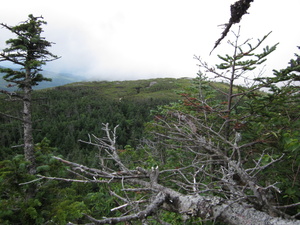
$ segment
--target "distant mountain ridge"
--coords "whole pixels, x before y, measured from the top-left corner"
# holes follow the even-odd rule
[[[67,73],[57,73],[45,70],[44,70],[40,72],[42,73],[44,77],[49,78],[53,79],[52,80],[51,82],[44,81],[33,87],[34,90],[49,88],[60,86],[71,83],[84,81],[85,79],[84,77],[80,76],[75,76],[71,74]],[[4,73],[0,73],[0,89],[8,91],[14,91],[18,89],[15,87],[7,87],[8,83],[3,79]],[[5,67],[1,67],[0,65],[0,68],[4,68]]]

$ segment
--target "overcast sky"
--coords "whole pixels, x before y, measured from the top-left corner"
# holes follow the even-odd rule
[[[51,52],[63,58],[49,63],[45,69],[56,72],[66,72],[96,80],[127,80],[164,77],[195,77],[198,71],[197,62],[193,57],[195,55],[200,56],[208,62],[213,64],[217,63],[217,54],[231,53],[232,51],[228,46],[227,41],[230,36],[224,40],[211,56],[209,54],[215,42],[220,36],[223,29],[219,25],[226,23],[230,17],[230,6],[236,0],[85,0],[53,0],[49,1],[33,0],[9,0],[1,4],[0,13],[0,21],[9,25],[15,25],[27,19],[28,13],[37,16],[42,15],[48,24],[44,27],[44,35],[48,41],[57,43],[51,48]],[[253,37],[253,43],[269,32],[273,31],[270,37],[266,40],[265,45],[272,45],[279,42],[278,50],[270,56],[266,64],[270,68],[280,69],[284,67],[297,50],[296,46],[300,45],[299,16],[300,0],[292,0],[279,1],[271,0],[255,0],[251,5],[248,15],[244,16],[240,24],[241,28],[242,40]],[[13,36],[3,29],[0,29],[0,49],[5,48],[4,41]],[[235,25],[232,29],[236,31],[239,25]]]

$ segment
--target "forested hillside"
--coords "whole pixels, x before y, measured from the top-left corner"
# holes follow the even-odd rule
[[[179,79],[166,78],[162,79],[156,79],[132,81],[98,82],[86,82],[74,83],[64,86],[36,91],[33,94],[34,101],[33,106],[34,135],[36,144],[46,138],[51,141],[51,146],[57,147],[59,153],[70,159],[77,161],[85,160],[83,162],[89,164],[93,162],[95,152],[91,151],[91,147],[78,142],[79,139],[86,140],[89,134],[102,135],[102,123],[110,123],[112,126],[119,125],[118,132],[118,144],[120,149],[128,145],[136,147],[142,137],[144,127],[144,123],[153,119],[154,115],[151,115],[151,110],[155,110],[157,106],[166,104],[173,101],[178,101],[179,97],[177,93],[181,89],[190,85],[192,81],[189,79]],[[22,126],[20,121],[1,117],[0,134],[0,138],[1,160],[22,152],[22,147],[14,148],[12,154],[11,146],[17,146],[22,144]],[[21,102],[6,98],[2,94],[0,103],[2,112],[17,117],[21,114]]]
[[[218,56],[219,60],[215,65],[210,65],[200,57],[195,56],[200,69],[195,79],[158,79],[131,81],[99,82],[82,82],[36,91],[31,90],[42,82],[51,80],[40,73],[44,64],[60,58],[46,49],[53,44],[40,35],[42,31],[41,26],[47,22],[30,14],[28,20],[13,27],[0,23],[1,26],[13,32],[17,37],[6,42],[9,46],[0,53],[0,61],[8,61],[22,66],[21,70],[0,67],[4,79],[18,89],[12,92],[0,89],[0,155],[0,224],[128,224],[171,225],[214,224],[221,225],[225,224],[244,225],[252,224],[289,225],[300,224],[300,153],[300,124],[299,103],[300,57],[297,52],[286,68],[275,70],[270,74],[263,74],[263,66],[268,56],[276,50],[277,44],[260,48],[270,33],[255,41],[251,39],[241,40],[240,31],[234,34],[236,40],[227,42],[233,48],[232,55]],[[249,6],[250,1],[240,0],[230,8],[233,13],[242,6]]]

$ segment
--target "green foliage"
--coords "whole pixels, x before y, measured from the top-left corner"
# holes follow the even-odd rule
[[[227,84],[211,82],[206,76],[200,72],[198,77],[190,87],[179,92],[182,100],[172,104],[158,108],[158,110],[153,112],[156,116],[156,121],[147,124],[146,128],[150,133],[150,137],[157,143],[156,149],[152,148],[152,154],[162,170],[184,168],[184,176],[191,180],[194,178],[188,176],[194,173],[190,165],[196,161],[197,153],[202,151],[195,146],[193,140],[201,135],[220,147],[228,157],[235,159],[240,158],[245,169],[254,167],[259,160],[262,166],[269,165],[273,160],[278,159],[284,154],[283,159],[278,163],[273,164],[262,171],[257,178],[260,184],[264,186],[275,184],[282,192],[271,191],[273,198],[274,204],[288,205],[299,202],[300,172],[299,150],[300,146],[299,117],[299,84],[295,81],[299,81],[299,55],[295,54],[296,58],[290,61],[290,65],[285,69],[273,72],[275,76],[257,78],[258,84],[250,88],[234,85],[234,81],[243,74],[254,69],[265,61],[267,56],[275,50],[277,45],[264,48],[262,53],[258,54],[253,52],[262,44],[260,40],[253,48],[251,44],[245,52],[239,45],[234,56],[219,56],[222,62],[215,67],[219,70],[209,67],[204,63],[200,64],[205,68],[207,73],[211,73],[219,78],[227,80]],[[221,187],[213,180],[218,178],[218,164],[207,166],[202,170],[213,177],[201,175],[201,182],[213,186],[216,190]],[[226,141],[230,142],[235,139],[236,131],[243,137],[237,144],[241,146],[246,145],[236,157]],[[287,214],[294,215],[299,212],[299,205],[285,210]],[[180,180],[182,176],[165,172],[165,177],[172,176],[172,180]],[[161,182],[171,187],[176,188],[175,184],[162,178]],[[270,87],[268,92],[258,91],[262,87]],[[207,157],[208,162],[214,159]],[[180,181],[185,185],[185,179]],[[204,164],[204,156],[200,154],[202,158]],[[224,78],[225,74],[230,78]]]
[[[299,189],[300,185],[299,181],[300,175],[300,157],[299,152],[300,148],[299,115],[299,103],[300,99],[299,92],[299,86],[297,83],[299,76],[299,56],[295,53],[296,59],[291,59],[289,66],[286,68],[278,71],[274,69],[274,77],[269,78],[265,77],[257,79],[269,87],[269,93],[264,95],[255,96],[251,96],[251,107],[247,108],[261,116],[255,118],[255,121],[264,125],[264,140],[271,148],[272,154],[285,154],[284,160],[275,166],[265,172],[271,182],[279,182],[278,186],[282,191],[281,195],[277,194],[278,201],[283,204],[292,204],[300,201]],[[294,214],[300,211],[299,207],[292,207],[287,210],[288,213]]]
[[[43,224],[47,223],[54,224],[65,224],[70,221],[84,221],[83,213],[88,213],[98,215],[108,211],[100,207],[109,207],[109,199],[103,203],[103,199],[108,197],[103,193],[101,198],[95,199],[90,199],[90,194],[92,190],[97,192],[98,188],[97,185],[89,185],[60,182],[53,180],[41,180],[33,183],[23,184],[36,179],[36,177],[28,174],[26,167],[28,162],[24,160],[23,155],[18,155],[10,160],[5,160],[0,162],[0,190],[1,194],[0,207],[0,224]],[[66,167],[56,160],[52,158],[52,154],[57,154],[57,149],[50,147],[50,141],[44,138],[43,141],[36,146],[36,154],[38,173],[42,175],[62,177],[68,176]],[[98,207],[99,211],[89,210]]]
[[[118,145],[120,157],[134,169],[138,164],[150,169],[155,163],[146,150],[136,148],[138,141],[143,135],[144,122],[153,118],[149,111],[160,105],[179,99],[173,90],[179,89],[178,84],[185,85],[191,82],[186,79],[156,79],[154,80],[115,82],[96,82],[76,84],[34,92],[35,99],[33,111],[35,141],[40,142],[35,145],[35,152],[37,163],[37,173],[41,175],[63,177],[69,176],[67,168],[51,157],[62,154],[64,158],[68,158],[80,163],[97,167],[99,162],[96,156],[98,150],[77,142],[78,138],[86,141],[88,132],[98,136],[102,136],[101,123],[106,122],[113,124],[121,124],[118,133]],[[86,221],[82,213],[87,213],[97,218],[120,215],[116,213],[112,213],[110,209],[117,206],[114,198],[110,197],[108,187],[95,185],[67,183],[53,180],[43,180],[22,186],[18,185],[37,178],[28,175],[26,171],[27,163],[22,155],[15,157],[16,152],[22,153],[21,149],[15,148],[13,152],[9,146],[21,144],[22,128],[20,122],[1,118],[3,122],[0,127],[5,132],[1,133],[2,146],[1,150],[5,153],[2,157],[1,188],[9,191],[1,197],[1,210],[0,223],[18,223],[22,218],[22,224],[42,224],[47,223],[65,224],[69,221],[80,222]],[[2,111],[13,116],[21,107],[18,102],[12,102],[8,105],[4,99],[0,102]],[[25,201],[32,190],[38,191],[29,198],[34,201]],[[143,84],[145,84],[138,94],[134,87]],[[56,148],[50,146],[50,141]],[[11,210],[18,206],[18,210]],[[16,213],[23,216],[16,217]]]
[[[38,201],[29,200],[25,200],[25,193],[29,191],[28,185],[20,186],[18,184],[34,178],[33,176],[28,174],[27,171],[26,166],[28,163],[22,155],[17,155],[11,160],[0,161],[0,179],[1,183],[0,187],[1,191],[0,216],[0,224],[14,224],[19,219],[22,221],[22,219],[27,219],[32,222],[36,218],[35,207],[39,205]],[[18,218],[16,218],[15,213],[19,214]]]
[[[299,113],[299,89],[291,82],[299,80],[299,58],[292,61],[287,69],[275,72],[275,78],[260,78],[258,87],[265,86],[270,87],[270,92],[251,91],[246,87],[208,81],[206,76],[200,72],[197,79],[191,80],[160,79],[139,81],[78,83],[36,92],[34,96],[37,100],[33,115],[34,120],[35,138],[39,142],[35,147],[38,174],[53,177],[67,177],[78,178],[76,174],[68,174],[67,167],[51,157],[60,154],[65,158],[90,166],[98,166],[96,154],[98,149],[77,143],[78,139],[86,140],[88,132],[103,137],[101,123],[119,124],[117,145],[120,158],[130,168],[134,168],[138,165],[144,168],[159,167],[162,172],[159,183],[178,190],[175,180],[184,184],[183,176],[190,180],[195,171],[191,165],[192,161],[197,159],[192,151],[188,151],[186,145],[196,152],[202,152],[201,148],[192,144],[193,138],[200,133],[222,148],[228,157],[235,157],[227,143],[233,139],[236,130],[242,133],[242,139],[239,145],[255,142],[257,144],[245,148],[241,154],[245,168],[253,166],[253,162],[261,161],[262,165],[268,165],[273,159],[277,159],[284,153],[284,160],[264,170],[258,177],[260,184],[267,186],[276,182],[282,193],[273,193],[278,204],[292,204],[300,200],[299,189],[300,148]],[[0,163],[0,191],[1,195],[0,206],[0,224],[65,224],[69,221],[80,223],[88,222],[83,216],[83,212],[97,218],[121,215],[122,212],[111,212],[112,208],[120,205],[117,198],[109,194],[113,185],[115,194],[120,194],[124,187],[120,184],[99,185],[93,184],[69,183],[53,180],[41,180],[31,183],[36,177],[28,174],[26,168],[28,163],[22,155],[11,152],[5,155]],[[261,54],[254,53],[260,43],[255,46],[249,45],[249,49],[244,52],[240,46],[235,56],[218,57],[223,61],[216,67],[222,71],[235,66],[237,70],[250,71],[265,61],[265,57],[275,50],[276,46],[264,48]],[[0,129],[4,131],[0,137],[2,153],[12,144],[18,144],[21,136],[17,133],[21,126],[17,123],[12,124],[2,118]],[[220,175],[216,172],[220,165],[211,163],[202,169],[203,174],[196,177],[202,183],[211,185],[211,190],[216,190],[216,195],[227,197],[225,193],[218,193],[221,187],[216,180]],[[185,224],[203,223],[198,219],[191,218],[185,221],[178,215],[168,212],[159,212],[164,221],[174,224]],[[9,106],[2,102],[3,110],[7,113],[12,113],[18,106]],[[145,193],[130,193],[127,197],[139,200]],[[300,207],[291,207],[286,213],[296,214]],[[218,160],[211,157],[202,157],[203,162]],[[179,132],[168,133],[168,128],[174,126]],[[180,132],[190,133],[188,138],[180,136]],[[288,80],[288,85],[280,86],[276,84]],[[188,117],[192,123],[181,120],[182,116]],[[141,142],[141,138],[149,138],[152,142]],[[210,130],[219,130],[220,137]],[[179,128],[175,126],[183,121],[184,125]],[[200,130],[201,126],[206,126],[210,129]],[[179,190],[183,193],[189,193],[189,190]],[[50,140],[56,148],[50,147]],[[177,97],[172,91],[177,90]],[[165,136],[174,137],[166,140]],[[159,223],[151,221],[151,225]],[[158,132],[162,136],[155,136]],[[178,168],[184,168],[184,172]],[[138,144],[147,145],[142,147]],[[228,125],[227,129],[222,129]],[[222,134],[225,138],[221,139]]]
[[[70,221],[77,222],[87,222],[82,213],[89,214],[98,217],[106,216],[110,215],[110,210],[114,204],[113,199],[109,196],[107,188],[93,184],[68,183],[51,180],[43,180],[28,184],[19,185],[37,178],[27,173],[26,168],[27,163],[22,155],[18,155],[11,160],[0,161],[0,179],[1,185],[0,189],[1,193],[0,208],[0,224],[43,224],[47,223],[54,224],[65,224]],[[63,177],[68,176],[65,166],[50,157],[57,152],[57,149],[49,147],[49,140],[45,139],[37,145],[36,152],[37,156],[38,170],[40,175]],[[34,189],[34,193],[30,192]]]
[[[174,90],[180,90],[179,85],[187,86],[191,82],[187,79],[152,79],[150,80],[114,82],[98,82],[76,83],[52,89],[37,91],[33,93],[33,99],[37,99],[33,103],[33,131],[35,142],[41,142],[45,136],[51,141],[52,145],[58,148],[59,154],[61,154],[66,158],[91,166],[97,164],[95,156],[98,150],[92,147],[78,142],[79,139],[84,140],[88,140],[88,134],[94,134],[97,136],[103,136],[102,124],[107,122],[114,126],[119,124],[117,141],[119,150],[123,148],[127,145],[131,145],[134,149],[138,144],[143,134],[144,123],[151,120],[153,117],[149,111],[159,106],[179,99]],[[5,154],[1,154],[2,159],[6,159],[14,153],[6,151],[10,146],[15,145],[22,144],[22,127],[20,122],[5,118],[0,117],[1,122],[0,130],[3,131],[0,135],[0,150]],[[19,116],[16,112],[20,111],[21,107],[18,102],[10,102],[8,105],[4,99],[0,103],[1,111],[10,115]],[[135,89],[135,86],[143,86],[138,94]]]
[[[252,46],[247,40],[248,49],[246,50],[243,49],[242,46],[237,46],[236,53],[234,56],[229,56],[227,53],[225,57],[218,55],[218,56],[221,60],[226,62],[217,65],[215,66],[219,69],[224,70],[234,67],[236,70],[241,69],[246,71],[250,71],[253,70],[259,65],[260,65],[266,61],[266,57],[274,51],[275,51],[278,44],[275,45],[271,47],[267,46],[263,49],[263,53],[258,54],[254,52],[261,44],[271,33],[271,32],[264,36],[262,40],[258,39],[258,43],[254,46]]]
[[[49,48],[53,44],[40,35],[43,31],[41,26],[47,23],[42,20],[41,21],[42,17],[34,17],[33,15],[29,15],[27,21],[23,22],[18,25],[11,27],[2,23],[1,26],[9,30],[18,37],[16,38],[12,38],[6,41],[8,47],[4,49],[0,56],[1,61],[8,61],[18,65],[23,68],[20,70],[15,70],[8,68],[0,68],[0,72],[5,74],[2,78],[8,82],[15,83],[19,88],[23,88],[27,85],[33,86],[38,85],[39,82],[44,81],[51,81],[51,79],[43,77],[44,76],[38,72],[41,70],[41,66],[46,64],[47,61],[51,61],[58,58],[47,50],[48,46]]]

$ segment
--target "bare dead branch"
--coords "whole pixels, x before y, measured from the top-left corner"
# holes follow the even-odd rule
[[[71,179],[56,177],[47,177],[49,176],[36,175],[42,179],[56,180],[60,181],[71,182],[86,183],[107,183],[107,181],[105,180],[93,180],[87,179],[85,180]]]
[[[284,208],[288,208],[298,206],[300,205],[300,202],[292,204],[289,205],[277,206],[274,207],[279,209],[281,208],[284,209]]]
[[[143,220],[150,216],[154,216],[158,210],[166,210],[178,213],[184,216],[191,216],[200,217],[207,221],[217,217],[234,224],[242,224],[241,214],[245,220],[250,212],[260,216],[257,221],[261,220],[262,215],[268,221],[273,218],[265,213],[252,209],[250,205],[245,205],[241,202],[254,202],[266,207],[279,215],[286,216],[270,204],[265,194],[269,190],[280,191],[274,184],[264,187],[257,184],[253,174],[262,170],[278,161],[280,159],[272,159],[270,164],[264,165],[260,159],[255,163],[253,168],[244,169],[241,160],[235,161],[233,157],[228,157],[220,148],[217,142],[224,143],[229,147],[239,148],[232,142],[225,139],[220,132],[216,132],[213,128],[202,124],[196,118],[182,114],[177,124],[166,122],[170,131],[163,137],[179,140],[181,144],[188,144],[184,150],[190,154],[194,154],[194,157],[190,165],[181,167],[176,169],[168,169],[159,171],[158,167],[149,169],[138,167],[134,170],[124,170],[118,171],[112,168],[106,171],[98,169],[91,168],[56,157],[56,159],[70,166],[75,175],[82,179],[70,179],[51,177],[39,176],[39,179],[50,179],[70,182],[93,183],[106,183],[119,182],[122,186],[123,195],[118,194],[109,188],[111,195],[119,199],[124,202],[111,209],[111,211],[122,210],[126,209],[126,213],[119,217],[96,219],[86,215],[93,223],[99,224],[125,222],[131,220]],[[115,129],[107,139],[102,138],[100,142],[96,142],[99,149],[104,148],[112,155],[114,141]],[[184,195],[159,183],[168,177],[169,182],[177,185],[186,193],[190,193],[193,195]],[[199,128],[207,134],[216,137],[213,143],[209,137],[205,137],[201,134],[195,133],[188,123],[183,123],[190,120]],[[125,192],[135,192],[141,194],[145,193],[144,197],[137,199],[132,198]],[[119,158],[110,157],[106,158],[102,156],[104,160],[122,160]],[[236,173],[244,184],[239,184],[235,179]],[[220,194],[225,198],[214,197],[211,193]],[[93,136],[88,142],[98,141]],[[228,218],[234,217],[239,223],[234,222]],[[106,136],[110,132],[105,125]],[[209,167],[214,167],[213,172]],[[249,195],[250,191],[254,195]],[[251,218],[251,222],[256,221]],[[276,224],[271,221],[270,224]],[[125,167],[127,166],[121,162]],[[207,196],[200,196],[204,194]]]
[[[25,121],[21,118],[10,115],[9,115],[5,113],[0,112],[0,116],[1,115],[5,117],[13,119],[18,120],[22,122],[23,122]]]
[[[18,184],[20,185],[24,185],[36,182],[41,180],[45,178],[37,178],[39,179],[35,179],[27,182],[21,183]]]
[[[79,140],[80,142],[97,146],[102,150],[103,149],[112,160],[114,160],[119,167],[121,171],[125,171],[129,173],[129,169],[123,164],[118,154],[116,147],[116,140],[117,136],[116,132],[118,127],[118,125],[114,127],[113,131],[111,132],[110,128],[108,123],[104,124],[103,122],[103,126],[102,131],[103,129],[106,135],[104,138],[99,138],[94,135],[92,135],[94,142],[93,141],[91,138],[90,134],[89,136],[89,140],[88,142],[81,140]]]
[[[121,189],[121,191],[132,192],[153,192],[156,190],[149,188],[124,188],[126,189]]]
[[[155,198],[146,208],[146,209],[139,212],[138,213],[126,216],[109,218],[98,220],[88,215],[86,215],[87,218],[93,222],[97,224],[111,224],[128,221],[132,220],[143,219],[148,217],[149,216],[154,214],[166,199],[166,195],[160,192],[160,193],[157,194]]]
[[[147,201],[145,200],[137,200],[139,201],[135,201],[121,205],[117,207],[111,209],[111,211],[115,211],[123,208],[133,204],[145,203]]]

